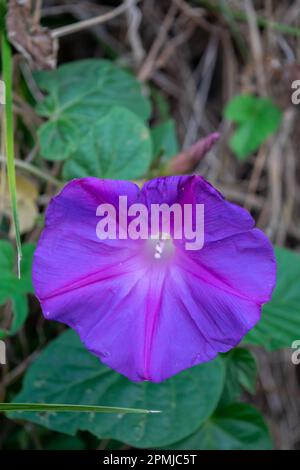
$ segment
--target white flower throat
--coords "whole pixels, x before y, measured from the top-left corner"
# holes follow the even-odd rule
[[[154,259],[159,260],[168,255],[174,250],[172,239],[170,234],[163,232],[156,237],[151,238],[151,240],[154,246],[153,245],[154,251]]]

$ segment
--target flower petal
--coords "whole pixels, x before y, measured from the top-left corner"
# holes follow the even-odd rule
[[[253,229],[246,232],[233,235],[222,240],[209,243],[200,250],[196,251],[178,250],[177,262],[182,268],[198,277],[214,287],[245,298],[260,305],[269,301],[273,290],[275,286],[276,276],[276,262],[274,252],[271,244],[265,235],[258,229]]]
[[[47,212],[46,225],[36,250],[33,268],[33,282],[46,318],[63,322],[75,329],[88,349],[101,358],[103,362],[132,380],[149,380],[159,382],[186,368],[210,359],[236,345],[260,318],[261,304],[269,300],[275,281],[275,262],[272,248],[264,234],[253,227],[254,221],[247,211],[227,202],[208,182],[197,176],[159,178],[148,182],[141,191],[133,183],[87,178],[70,182],[51,203]],[[152,246],[146,240],[98,240],[96,233],[97,219],[96,210],[100,203],[111,203],[117,208],[120,194],[128,196],[128,204],[143,202],[149,207],[156,203],[205,204],[205,245],[201,251],[185,251],[182,241],[176,241],[169,257],[157,260],[151,253]]]
[[[253,327],[260,317],[260,306],[250,300],[216,288],[179,267],[173,266],[165,283],[162,301],[152,343],[152,354],[148,373],[152,380],[160,381],[182,370],[212,359],[220,352],[225,352],[238,344],[243,336]]]
[[[179,176],[163,177],[151,180],[145,183],[142,189],[139,197],[141,202],[145,203],[150,210],[151,204],[159,204],[163,202],[171,205],[175,203],[184,204],[192,204],[194,208],[196,204],[204,204],[205,236],[204,243],[223,239],[229,236],[249,230],[254,227],[254,221],[249,212],[242,208],[225,200],[223,196],[208,182],[201,176],[196,175],[194,176]]]
[[[44,296],[48,296],[60,290],[74,287],[78,282],[87,283],[98,273],[113,266],[121,272],[122,264],[138,250],[138,244],[132,240],[98,240],[96,233],[96,226],[100,219],[96,215],[96,209],[100,203],[109,203],[117,207],[119,195],[126,195],[128,199],[128,204],[133,203],[136,199],[139,189],[135,184],[123,181],[100,180],[96,178],[85,178],[71,181],[63,189],[51,202],[46,213],[46,226],[41,236],[34,256],[33,273],[33,280],[37,296],[42,300]]]

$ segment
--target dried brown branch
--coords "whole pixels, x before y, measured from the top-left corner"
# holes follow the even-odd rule
[[[132,6],[131,2],[124,1],[121,5],[110,11],[104,14],[91,18],[77,22],[73,24],[61,27],[51,31],[51,36],[54,38],[59,38],[63,36],[72,34],[76,32],[81,31],[85,29],[90,28],[96,25],[102,24],[117,17],[118,16],[126,12],[126,10]],[[137,3],[141,0],[135,0],[135,3]]]

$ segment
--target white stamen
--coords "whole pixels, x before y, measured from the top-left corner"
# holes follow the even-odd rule
[[[172,250],[171,235],[163,232],[159,234],[158,233],[155,237],[151,235],[151,239],[156,243],[153,243],[152,247],[152,251],[154,259],[159,260],[165,256],[167,252],[170,252],[170,247]]]

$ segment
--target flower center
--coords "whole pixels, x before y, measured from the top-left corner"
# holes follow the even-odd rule
[[[168,258],[172,253],[174,249],[172,239],[169,233],[162,232],[157,235],[158,236],[151,237],[150,241],[151,243],[151,249],[154,259],[159,260]]]

